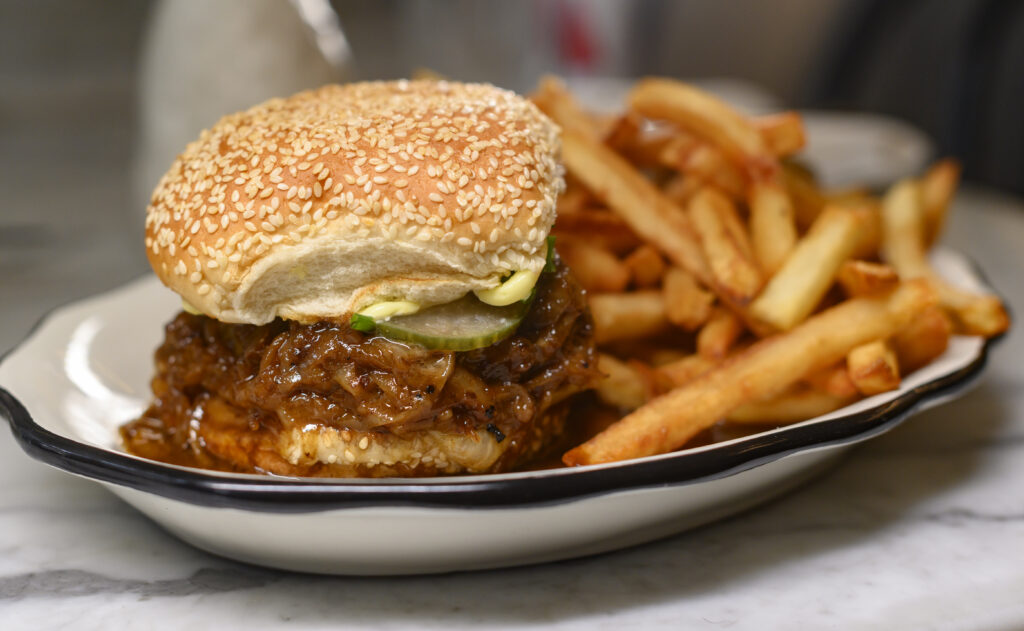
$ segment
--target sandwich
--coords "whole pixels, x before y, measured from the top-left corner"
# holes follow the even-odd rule
[[[155,189],[147,212],[145,241],[148,259],[160,280],[183,298],[183,309],[169,324],[155,356],[152,403],[143,414],[120,429],[127,452],[146,458],[208,469],[293,476],[344,477],[430,476],[510,471],[526,466],[553,445],[564,431],[570,397],[592,386],[598,375],[586,296],[557,256],[549,235],[563,183],[557,127],[527,100],[489,85],[433,81],[397,81],[325,86],[224,117],[185,149]]]

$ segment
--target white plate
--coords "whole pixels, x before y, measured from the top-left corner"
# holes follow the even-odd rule
[[[857,186],[866,186],[881,189],[900,179],[917,176],[923,172],[935,154],[934,145],[926,134],[909,124],[894,118],[877,114],[843,112],[801,111],[808,140],[806,147],[798,154],[798,158],[808,164],[817,177],[822,188],[829,189]]]
[[[256,564],[312,572],[346,574],[401,574],[502,567],[568,558],[616,549],[676,533],[736,512],[766,500],[812,476],[850,446],[892,428],[912,412],[959,394],[982,370],[989,344],[979,338],[955,337],[942,358],[906,378],[900,391],[868,398],[829,415],[756,435],[675,453],[600,466],[523,473],[410,480],[333,480],[278,478],[204,471],[144,460],[119,451],[116,428],[142,411],[148,401],[153,349],[159,344],[164,324],[180,309],[180,299],[149,276],[118,289],[56,310],[0,365],[0,415],[6,416],[18,441],[30,455],[68,472],[96,480],[184,540],[215,553]],[[967,287],[981,287],[981,279],[964,257],[949,251],[939,251],[933,260],[944,276]]]

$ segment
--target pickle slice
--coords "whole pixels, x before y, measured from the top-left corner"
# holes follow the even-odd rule
[[[376,333],[393,340],[416,343],[428,348],[440,350],[465,351],[485,347],[500,341],[514,332],[529,309],[529,302],[521,302],[501,307],[489,306],[470,294],[456,301],[428,308],[413,314],[393,317],[375,323]]]

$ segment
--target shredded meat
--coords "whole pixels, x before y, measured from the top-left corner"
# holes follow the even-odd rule
[[[494,441],[510,440],[490,470],[506,470],[521,465],[557,437],[565,415],[562,402],[572,394],[588,388],[597,376],[590,322],[583,293],[559,261],[556,272],[542,275],[532,307],[515,333],[495,345],[468,352],[434,351],[356,332],[345,323],[323,321],[307,325],[281,320],[262,326],[227,324],[202,316],[181,313],[167,325],[165,341],[156,353],[156,375],[151,383],[156,400],[139,419],[121,428],[127,450],[143,457],[200,467],[240,471],[263,471],[291,475],[429,475],[445,471],[436,467],[396,463],[373,470],[331,466],[306,453],[304,458],[288,452],[286,436],[326,428],[394,439],[413,438],[426,432],[466,437],[485,429]]]

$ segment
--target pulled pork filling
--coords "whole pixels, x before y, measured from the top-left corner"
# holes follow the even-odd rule
[[[584,294],[559,261],[556,272],[542,275],[530,310],[513,335],[489,347],[465,352],[436,351],[354,331],[345,323],[323,321],[307,325],[281,320],[262,326],[230,324],[183,312],[167,325],[165,340],[156,353],[156,375],[151,384],[156,399],[140,418],[121,427],[127,451],[146,458],[211,469],[307,476],[387,476],[511,470],[524,464],[559,436],[565,420],[565,398],[591,386],[597,375],[590,321]],[[476,464],[465,464],[468,452],[484,453]]]

